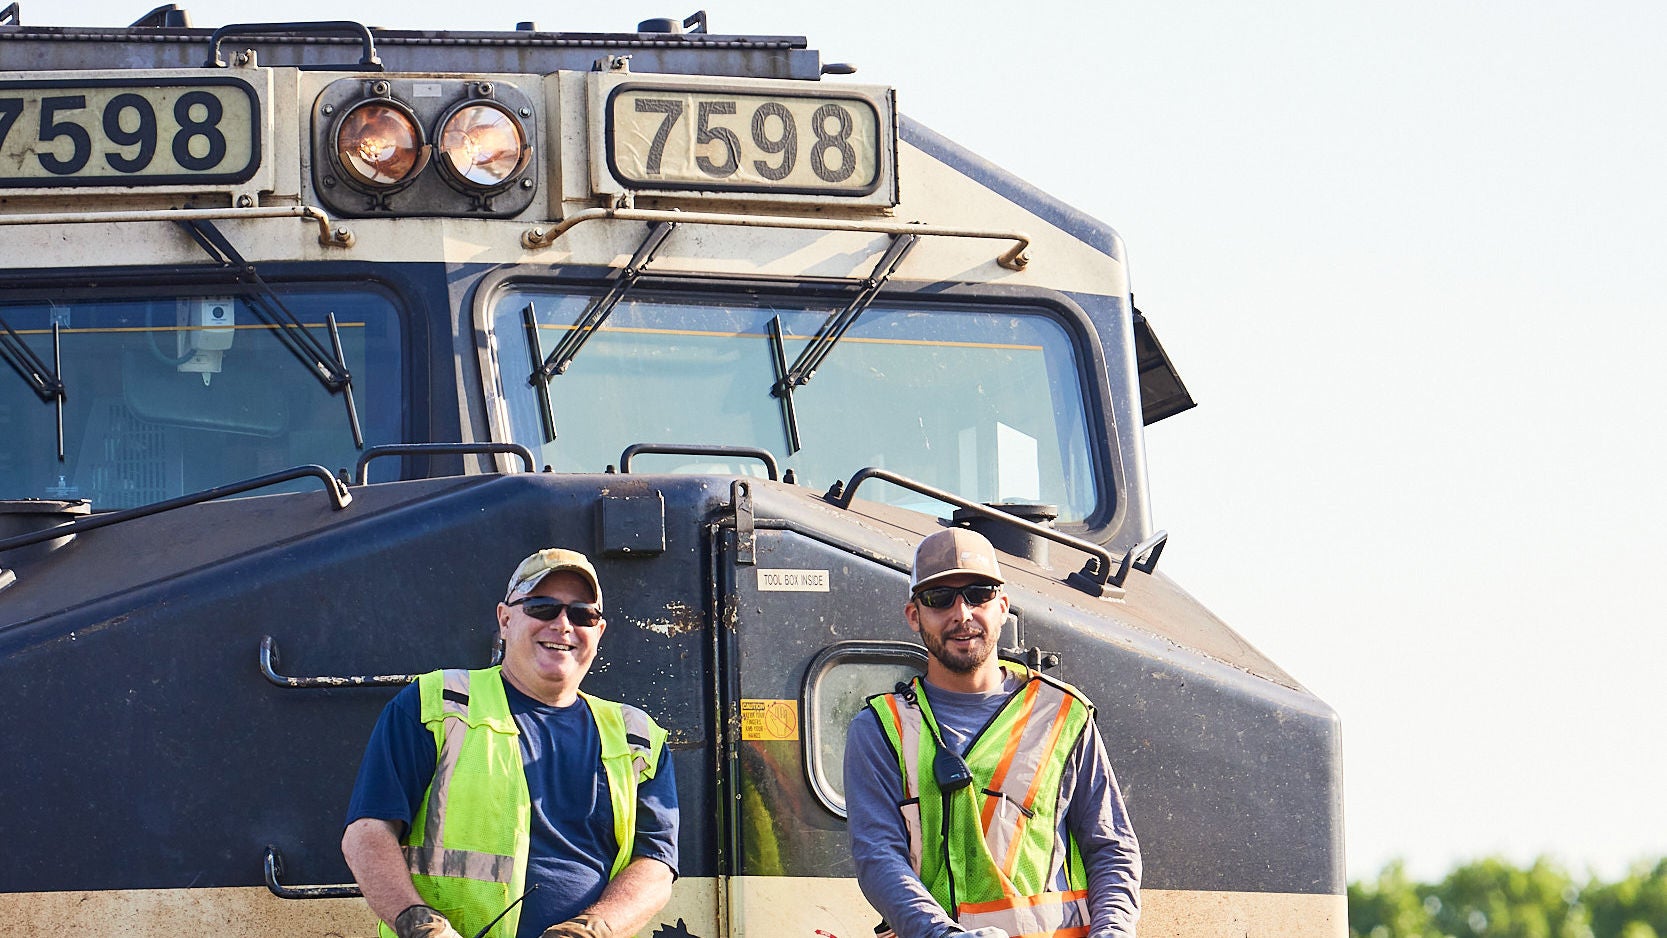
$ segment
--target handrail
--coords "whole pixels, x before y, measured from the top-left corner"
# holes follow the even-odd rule
[[[309,205],[249,208],[229,207],[175,210],[139,210],[67,213],[35,213],[0,216],[0,225],[75,224],[114,224],[136,222],[166,222],[171,223],[201,220],[298,217],[313,221],[319,228],[318,242],[325,247],[351,247],[356,238],[346,225],[336,225],[323,209]]]
[[[291,899],[350,898],[362,897],[363,893],[357,884],[347,884],[316,886],[285,886],[278,881],[283,872],[283,859],[276,846],[268,844],[265,849],[264,866],[265,883],[270,892],[281,898]]]
[[[841,509],[849,509],[857,488],[862,482],[872,478],[891,483],[929,497],[973,512],[989,519],[1018,528],[1032,534],[1090,554],[1091,558],[1080,571],[1069,574],[1066,582],[1093,595],[1102,596],[1107,586],[1121,588],[1126,567],[1115,581],[1111,581],[1112,555],[1102,546],[1017,517],[883,469],[870,467],[859,470],[845,483],[836,482],[824,498]]]
[[[227,64],[220,55],[220,44],[227,35],[252,35],[284,39],[284,34],[325,33],[354,33],[361,39],[364,51],[358,64],[365,69],[382,70],[383,65],[376,51],[372,32],[364,25],[354,21],[317,21],[311,22],[255,23],[228,24],[219,28],[212,34],[210,54],[204,67],[226,68]]]
[[[621,454],[619,472],[628,474],[633,456],[645,454],[668,455],[689,455],[734,456],[757,459],[764,463],[769,481],[780,480],[779,464],[773,454],[762,448],[740,446],[656,443],[639,443],[628,446]]]
[[[322,466],[308,464],[134,508],[88,516],[68,523],[0,541],[0,552],[72,535],[126,521],[310,476],[323,481],[334,510],[344,510],[353,500],[347,488]]]
[[[376,458],[392,455],[477,455],[508,454],[520,457],[527,472],[536,472],[536,459],[528,448],[520,444],[479,442],[475,443],[436,443],[392,444],[372,447],[364,452],[357,461],[354,474],[355,485],[368,485],[368,464]]]
[[[350,675],[327,675],[303,677],[291,676],[278,673],[277,669],[280,665],[280,656],[276,639],[268,634],[262,638],[259,653],[259,668],[264,678],[276,686],[294,689],[331,689],[347,687],[368,687],[403,686],[414,682],[420,675],[414,674]],[[494,651],[486,667],[496,666],[502,662],[502,643],[495,643]]]
[[[869,220],[852,220],[795,216],[778,216],[622,208],[593,208],[578,212],[548,227],[534,227],[523,234],[522,244],[528,251],[548,247],[568,231],[584,222],[601,219],[705,225],[844,231],[894,235],[920,235],[965,238],[1010,240],[1016,243],[997,258],[998,265],[1013,270],[1023,270],[1029,262],[1030,236],[1022,231],[1007,231],[895,221]]]

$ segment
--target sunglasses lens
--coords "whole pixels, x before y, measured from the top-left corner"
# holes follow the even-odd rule
[[[511,604],[519,605],[526,614],[542,621],[553,621],[560,617],[565,609],[570,624],[579,627],[588,627],[596,625],[601,620],[601,612],[595,605],[588,603],[561,603],[549,598],[536,597]]]
[[[993,600],[1000,590],[998,586],[987,584],[976,584],[963,587],[931,587],[920,591],[915,595],[922,605],[934,609],[949,608],[954,602],[957,595],[961,596],[969,606],[981,606]]]

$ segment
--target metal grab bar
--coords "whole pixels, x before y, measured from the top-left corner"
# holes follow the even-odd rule
[[[538,250],[549,246],[569,230],[581,223],[599,219],[613,219],[654,223],[665,222],[695,225],[732,226],[862,232],[893,235],[919,235],[983,239],[1010,240],[1016,243],[997,258],[998,265],[1013,270],[1023,270],[1029,262],[1030,235],[1021,231],[1006,231],[892,221],[847,220],[796,216],[776,216],[620,208],[593,208],[581,211],[550,226],[533,228],[524,233],[521,244],[528,250]]]
[[[368,485],[368,464],[376,458],[392,455],[475,455],[508,454],[520,457],[527,472],[536,472],[536,458],[526,446],[514,443],[421,443],[417,444],[392,444],[373,447],[365,451],[357,461],[354,473],[355,485]]]
[[[0,225],[71,224],[110,224],[140,222],[166,222],[171,223],[201,220],[298,217],[313,221],[319,228],[318,242],[327,247],[351,247],[356,239],[346,225],[336,226],[324,210],[310,205],[251,208],[225,207],[201,209],[145,211],[141,210],[47,214],[41,213],[0,216]]]
[[[383,66],[375,48],[374,39],[369,28],[355,21],[317,21],[311,22],[257,23],[230,24],[220,27],[212,34],[210,54],[203,67],[224,68],[228,65],[220,56],[220,44],[228,35],[251,35],[279,39],[288,38],[283,34],[332,33],[339,34],[350,33],[358,36],[363,45],[363,53],[358,64],[365,69],[382,70]]]
[[[122,522],[310,476],[323,480],[334,510],[343,510],[352,502],[352,495],[327,469],[317,465],[305,465],[135,508],[88,516],[68,523],[0,541],[0,552],[63,537]]]
[[[314,886],[285,886],[278,881],[283,872],[283,859],[276,846],[268,845],[265,850],[264,865],[264,877],[267,888],[279,898],[290,899],[353,898],[362,897],[363,893],[357,884],[345,884]]]
[[[1071,573],[1066,579],[1067,583],[1096,596],[1104,595],[1106,587],[1120,588],[1128,570],[1126,566],[1115,580],[1111,580],[1112,560],[1111,553],[1101,546],[1028,521],[883,469],[871,467],[857,471],[847,483],[836,482],[824,498],[841,509],[849,509],[857,488],[862,482],[872,478],[891,483],[929,497],[973,512],[989,519],[1018,528],[1032,534],[1090,554],[1091,558],[1080,571]]]
[[[277,686],[295,689],[306,689],[358,687],[403,686],[415,681],[420,675],[414,674],[357,675],[297,677],[280,674],[277,670],[280,665],[280,654],[275,638],[269,635],[262,638],[259,653],[259,667],[262,674],[269,682]],[[502,648],[497,646],[487,666],[495,666],[502,661]]]
[[[630,463],[634,456],[643,454],[733,456],[757,459],[764,463],[769,481],[780,481],[779,465],[772,453],[762,448],[735,446],[646,443],[629,445],[621,454],[619,472],[630,473]]]

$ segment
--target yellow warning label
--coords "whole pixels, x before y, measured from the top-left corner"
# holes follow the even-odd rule
[[[799,736],[799,722],[796,700],[743,699],[741,703],[742,740],[797,740]]]

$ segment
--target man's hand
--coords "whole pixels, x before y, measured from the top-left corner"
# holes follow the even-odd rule
[[[448,919],[431,907],[424,905],[413,905],[402,911],[395,919],[393,927],[399,938],[461,938]]]
[[[985,926],[965,933],[965,938],[1010,938],[1009,933],[999,927],[991,926]]]
[[[565,922],[559,923],[548,928],[543,932],[541,938],[614,938],[614,933],[608,922],[599,915],[591,914],[583,914]]]

